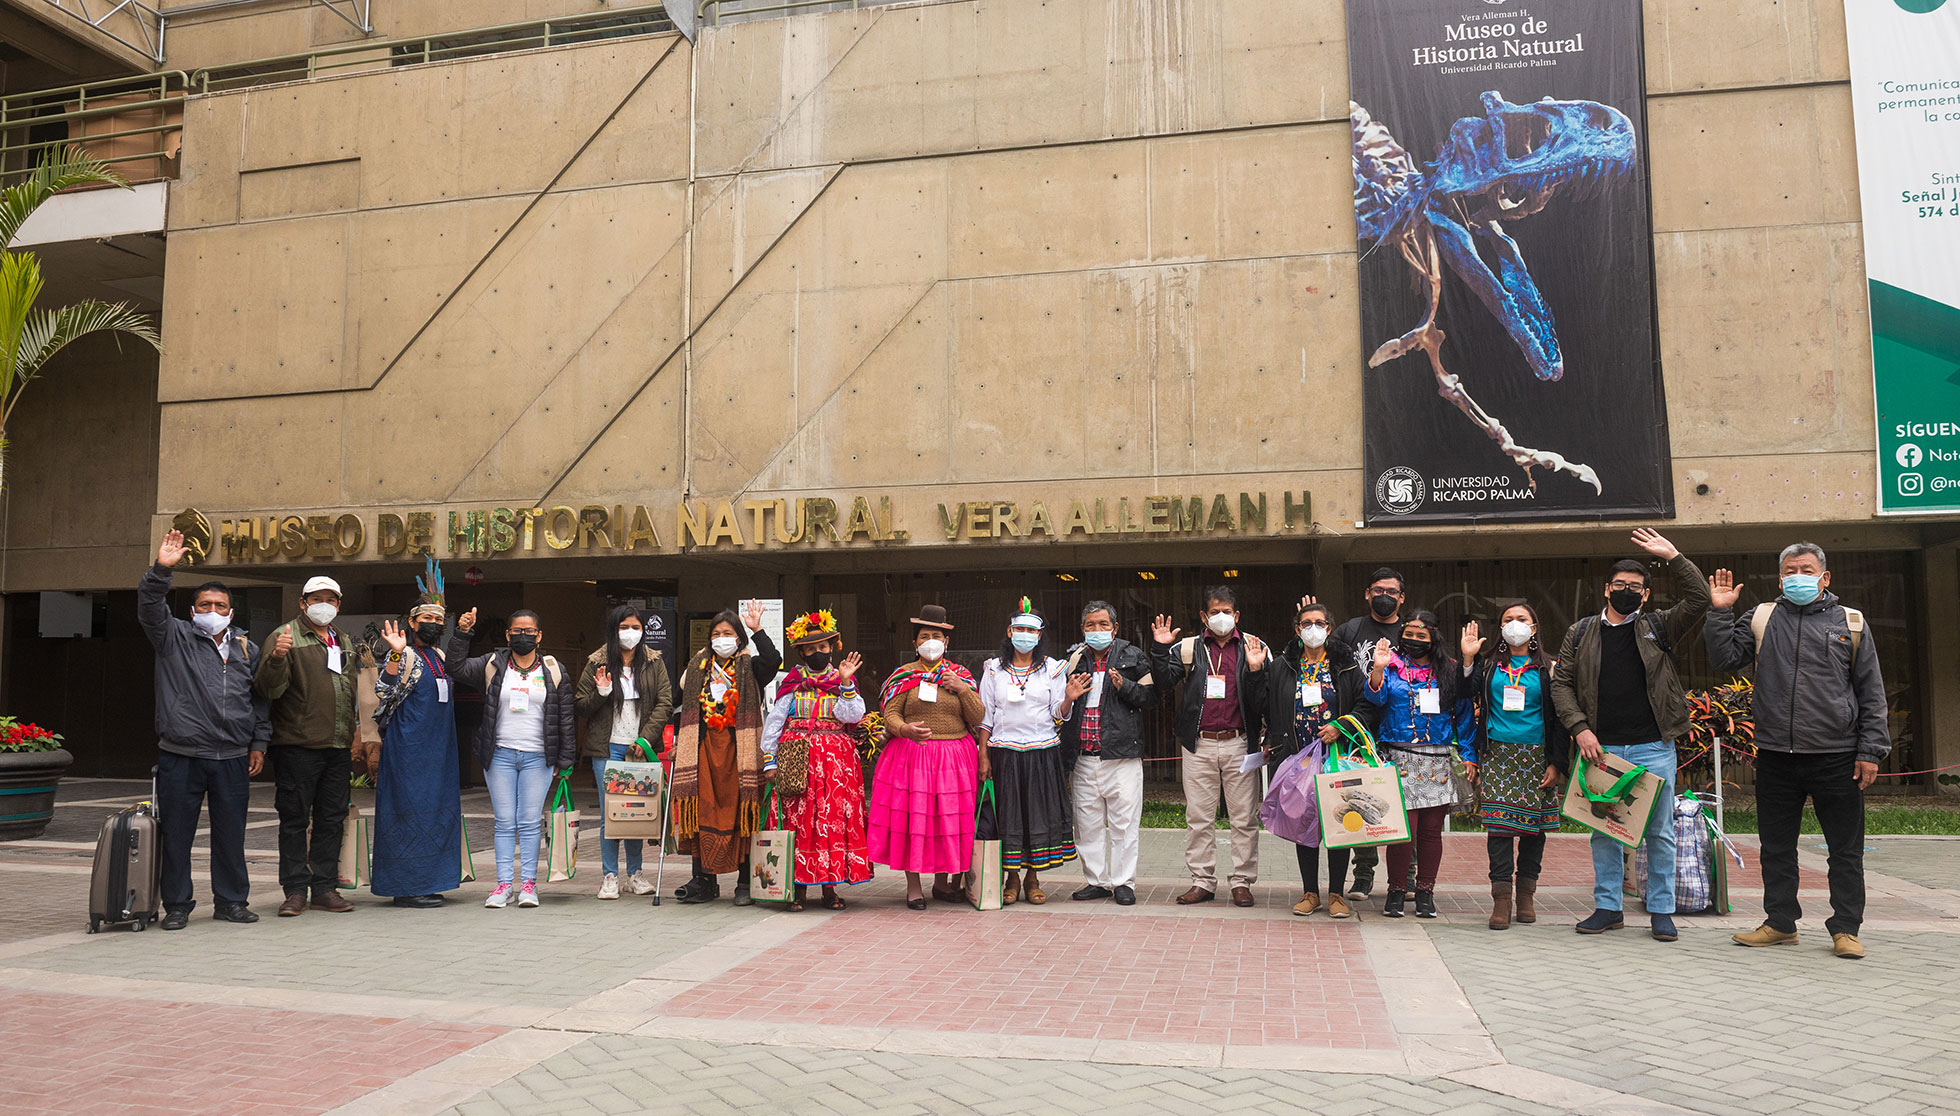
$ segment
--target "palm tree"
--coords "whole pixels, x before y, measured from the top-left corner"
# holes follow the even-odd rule
[[[31,252],[6,250],[0,257],[0,487],[4,487],[6,428],[25,388],[41,374],[50,360],[67,345],[89,334],[105,331],[129,333],[160,350],[160,339],[152,319],[124,304],[87,300],[60,308],[36,308],[44,283],[38,258]],[[126,180],[76,145],[48,153],[26,179],[0,192],[0,246],[11,245],[25,222],[44,201],[63,190],[79,185],[102,184],[130,188]]]

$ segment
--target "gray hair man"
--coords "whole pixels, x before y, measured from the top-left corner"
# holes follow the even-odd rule
[[[1069,651],[1067,675],[1089,674],[1090,688],[1061,727],[1065,760],[1072,769],[1073,821],[1086,883],[1070,897],[1078,902],[1113,898],[1118,905],[1133,905],[1139,855],[1143,784],[1142,711],[1151,707],[1156,697],[1148,653],[1117,635],[1119,624],[1115,607],[1104,600],[1091,601],[1081,613],[1083,640]]]
[[[1799,918],[1797,844],[1805,799],[1813,804],[1827,843],[1832,916],[1826,922],[1836,957],[1861,960],[1866,951],[1858,939],[1864,908],[1863,848],[1865,835],[1864,793],[1890,749],[1887,703],[1877,650],[1860,611],[1847,607],[1831,591],[1825,552],[1814,543],[1800,542],[1785,548],[1779,557],[1779,596],[1739,617],[1735,609],[1742,590],[1730,570],[1715,571],[1704,638],[1714,668],[1733,672],[1755,665],[1753,712],[1757,752],[1756,783],[1766,920],[1755,930],[1732,937],[1736,944],[1755,947],[1796,943]]]

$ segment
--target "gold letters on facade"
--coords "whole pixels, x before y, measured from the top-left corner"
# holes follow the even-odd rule
[[[645,505],[592,505],[448,510],[440,531],[435,511],[381,512],[368,519],[359,513],[253,516],[221,520],[215,553],[230,563],[361,558],[372,534],[374,558],[408,559],[441,553],[447,557],[532,556],[569,550],[584,554],[668,552],[654,514]],[[1076,537],[1262,535],[1272,533],[1266,492],[1172,496],[1070,498],[1067,502],[987,500],[936,504],[936,523],[946,542],[1012,539],[1072,539]],[[889,496],[855,496],[846,501],[820,497],[682,502],[672,515],[674,550],[681,552],[769,549],[824,545],[904,544],[910,541]],[[1283,493],[1283,531],[1310,526],[1310,492]],[[188,508],[177,520],[200,513]]]

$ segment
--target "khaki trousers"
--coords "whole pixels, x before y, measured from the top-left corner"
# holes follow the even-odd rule
[[[1259,771],[1241,771],[1248,745],[1243,735],[1222,741],[1198,737],[1195,752],[1183,753],[1181,771],[1186,807],[1187,834],[1186,861],[1193,885],[1208,891],[1217,892],[1215,816],[1222,792],[1230,822],[1233,869],[1230,878],[1231,887],[1251,886],[1257,879]]]

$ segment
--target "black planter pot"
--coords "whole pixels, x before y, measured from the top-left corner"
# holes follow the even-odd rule
[[[19,841],[40,836],[52,819],[56,790],[61,777],[73,760],[72,754],[63,749],[40,752],[0,752],[0,841]]]

